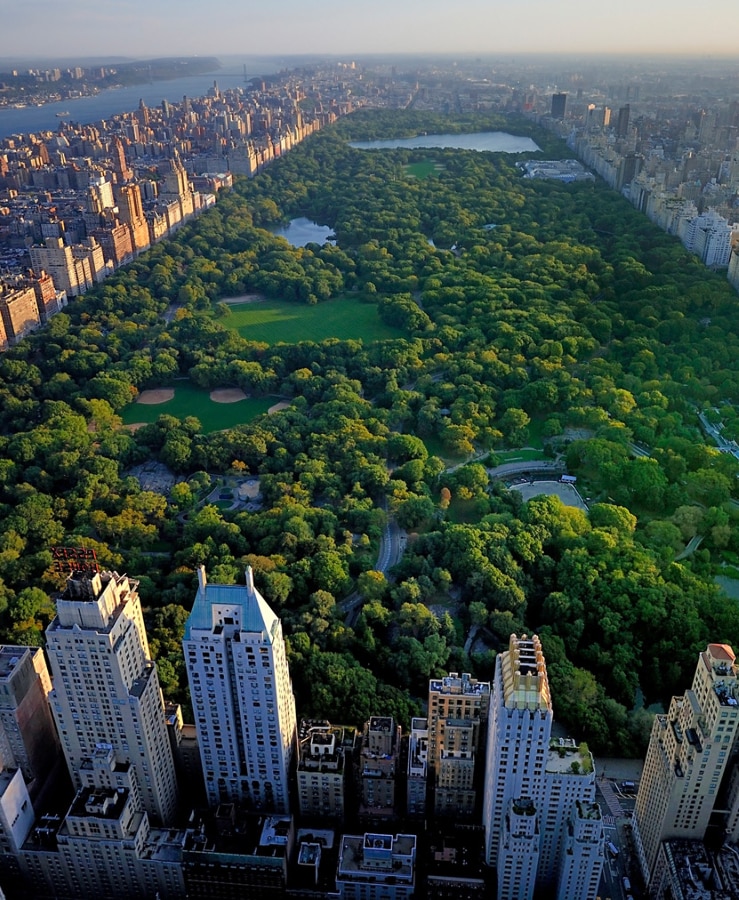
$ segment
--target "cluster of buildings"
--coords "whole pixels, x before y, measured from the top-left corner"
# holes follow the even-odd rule
[[[427,716],[414,718],[407,736],[390,715],[372,715],[361,731],[323,721],[298,721],[280,620],[255,587],[250,569],[243,586],[210,584],[203,568],[183,642],[194,724],[184,725],[181,708],[164,702],[148,647],[136,582],[125,575],[100,571],[89,552],[66,550],[60,556],[69,572],[46,635],[46,648],[0,647],[0,886],[6,897],[65,898],[335,898],[339,900],[403,900],[410,897],[517,900],[544,896],[566,900],[596,900],[608,854],[593,759],[586,745],[552,735],[553,711],[545,660],[538,637],[511,635],[508,648],[497,655],[494,682],[481,682],[465,673],[430,679]],[[739,671],[730,646],[711,643],[700,656],[692,688],[656,718],[633,816],[633,841],[649,897],[736,898],[739,869],[730,846],[739,840]]]
[[[671,102],[641,101],[636,85],[625,103],[613,108],[599,96],[589,100],[586,92],[580,91],[570,111],[566,111],[567,93],[552,94],[549,125],[566,139],[570,147],[582,161],[665,231],[678,237],[686,248],[713,269],[725,269],[733,286],[739,290],[739,104],[735,101],[717,101],[708,109],[694,106],[688,97],[676,98]]]
[[[61,123],[57,131],[13,136],[0,141],[0,351],[12,345],[67,304],[158,241],[171,235],[186,221],[214,204],[217,191],[231,186],[234,175],[252,175],[307,137],[363,102],[355,97],[357,76],[352,67],[334,67],[309,74],[287,75],[254,91],[241,88],[222,92],[215,83],[205,97],[148,108],[142,101],[138,109],[95,124]],[[38,299],[40,278],[45,283],[46,299]],[[36,289],[37,301],[32,303],[31,288]]]
[[[524,898],[544,889],[563,899],[595,898],[604,860],[603,822],[595,797],[594,763],[585,745],[551,737],[552,711],[544,658],[537,638],[511,636],[509,650],[500,654],[494,685],[455,673],[430,681],[428,716],[414,719],[407,738],[391,715],[372,715],[361,731],[320,721],[298,722],[280,620],[255,588],[250,569],[244,586],[209,584],[203,569],[183,640],[194,724],[184,725],[180,708],[164,705],[155,665],[150,659],[136,582],[123,574],[100,572],[89,554],[64,553],[69,573],[46,636],[46,648],[2,647],[0,659],[0,884],[8,897],[67,898],[100,897],[324,897],[391,900],[420,896],[484,898],[495,883],[498,897]]]

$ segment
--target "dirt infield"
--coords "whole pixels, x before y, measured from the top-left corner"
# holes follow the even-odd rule
[[[136,401],[138,403],[146,405],[154,405],[168,402],[174,398],[175,392],[173,388],[162,388],[164,389],[145,390],[140,393]]]
[[[212,402],[219,403],[234,403],[246,399],[247,395],[240,389],[230,388],[212,390],[209,396]]]
[[[288,408],[290,407],[290,403],[284,401],[280,401],[272,406],[268,409],[268,414],[272,414]]]

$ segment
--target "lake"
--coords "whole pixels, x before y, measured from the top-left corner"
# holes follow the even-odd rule
[[[293,219],[287,225],[274,230],[274,234],[285,238],[293,247],[304,247],[310,243],[316,243],[322,245],[327,242],[335,244],[333,229],[327,226],[322,226],[304,217]]]
[[[532,139],[503,132],[481,132],[477,133],[419,135],[413,138],[350,142],[350,146],[357,149],[406,149],[431,148],[454,149],[514,153],[535,152],[541,150]]]

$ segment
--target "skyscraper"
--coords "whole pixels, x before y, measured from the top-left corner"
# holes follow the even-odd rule
[[[213,806],[224,801],[239,802],[258,810],[281,813],[290,812],[289,776],[296,755],[297,739],[295,707],[280,620],[255,588],[251,567],[246,570],[246,586],[208,584],[204,567],[200,567],[198,593],[185,629],[184,650],[208,800]]]
[[[61,750],[57,733],[49,708],[48,697],[51,691],[51,682],[42,648],[3,645],[0,649],[0,769],[20,769],[33,799],[40,792],[55,763],[61,760]]]
[[[514,799],[538,796],[551,736],[552,706],[544,658],[539,639],[511,635],[508,651],[498,654],[490,709],[483,821],[486,832],[486,862],[496,866],[502,825],[507,805]]]
[[[594,900],[604,859],[603,825],[599,807],[595,803],[595,775],[593,761],[587,747],[568,739],[551,740],[552,706],[544,656],[538,636],[519,636],[510,636],[509,649],[498,655],[490,705],[483,817],[487,863],[497,868],[498,900],[526,900],[536,890],[554,890],[561,900]],[[588,842],[589,851],[580,853],[582,865],[576,884],[568,870],[571,847],[566,841]],[[584,815],[589,827],[580,822]]]
[[[114,762],[121,770],[131,768],[141,805],[155,822],[171,823],[176,810],[177,792],[173,760],[166,728],[163,702],[155,665],[150,658],[136,582],[113,572],[91,572],[80,568],[69,575],[65,590],[57,600],[57,615],[46,631],[47,649],[53,680],[50,700],[67,763],[75,786],[81,788],[88,784],[92,763],[103,748],[110,748]]]
[[[616,132],[617,136],[623,138],[627,136],[630,122],[630,105],[626,104],[625,106],[620,108],[618,114],[616,126]]]
[[[646,884],[656,879],[655,867],[661,843],[666,840],[684,838],[703,839],[716,803],[739,730],[739,684],[734,652],[729,645],[714,643],[700,654],[692,685],[682,697],[673,697],[667,714],[655,718],[635,807],[635,839]],[[729,807],[730,820],[736,816]]]
[[[551,108],[551,114],[552,118],[562,119],[565,117],[567,94],[562,92],[557,92],[552,95]]]

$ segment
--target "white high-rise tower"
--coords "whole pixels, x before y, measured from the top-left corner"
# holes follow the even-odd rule
[[[603,822],[595,797],[595,775],[592,757],[586,745],[579,745],[571,739],[551,739],[553,715],[544,655],[538,636],[510,636],[509,649],[498,655],[490,705],[483,817],[487,863],[497,868],[498,900],[528,900],[537,890],[551,892],[559,900],[594,900],[604,860]],[[572,870],[571,857],[576,852],[580,863],[576,879]]]
[[[68,766],[76,788],[87,785],[93,761],[102,751],[111,750],[114,766],[133,771],[142,806],[155,822],[169,824],[175,815],[177,803],[177,789],[173,759],[166,728],[163,700],[155,666],[150,657],[136,581],[112,572],[97,573],[82,569],[70,573],[64,592],[57,600],[57,615],[46,630],[47,648],[53,684],[50,700]]]
[[[229,801],[242,803],[255,809],[279,813],[290,812],[289,780],[297,748],[296,713],[280,620],[255,588],[251,568],[246,569],[246,586],[208,584],[204,568],[200,566],[198,592],[185,631],[184,650],[208,800],[212,804]]]
[[[545,762],[550,748],[552,717],[552,706],[544,657],[538,637],[527,638],[511,635],[508,651],[498,654],[489,713],[489,725],[483,819],[486,837],[486,862],[496,866],[504,818],[510,801],[536,797],[540,794]]]

